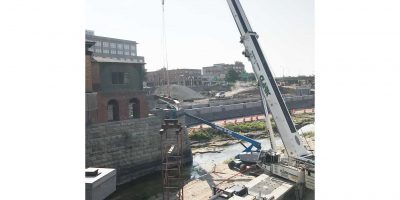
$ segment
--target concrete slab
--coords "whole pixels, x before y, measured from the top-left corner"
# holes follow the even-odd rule
[[[267,199],[279,199],[291,189],[293,188],[294,184],[285,180],[267,175],[268,174],[262,174],[260,175],[244,185],[248,188],[248,193],[252,196],[257,197],[261,196]]]
[[[248,195],[244,197],[236,196],[235,195],[232,197],[228,199],[231,200],[255,200],[256,198],[256,197],[249,195]]]
[[[105,168],[87,168],[86,171],[91,171],[98,170],[99,174],[97,176],[91,177],[85,177],[85,184],[86,200],[102,200],[104,199],[116,190],[116,171],[115,169]]]
[[[249,195],[243,197],[235,196],[231,197],[230,200],[250,200],[257,199],[261,192],[261,197],[264,197],[266,199],[270,199],[274,198],[276,200],[281,198],[294,187],[294,183],[288,181],[283,179],[271,176],[266,174],[262,174],[256,177],[239,173],[228,168],[229,167],[225,164],[216,165],[215,172],[210,172],[197,180],[193,180],[187,183],[184,187],[184,195],[185,199],[199,199],[203,200],[209,199],[212,195],[212,186],[215,185],[222,189],[227,189],[232,187],[236,185],[240,186],[242,185],[247,186]],[[221,197],[218,197],[214,200],[227,200]],[[225,180],[229,179],[229,181]]]

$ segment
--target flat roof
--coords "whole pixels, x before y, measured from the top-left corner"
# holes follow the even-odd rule
[[[92,184],[93,184],[98,181],[102,182],[105,181],[100,179],[105,179],[105,180],[110,178],[111,177],[116,175],[116,170],[111,168],[90,168],[92,167],[85,169],[85,171],[88,170],[90,170],[89,171],[98,169],[99,174],[97,176],[93,177],[85,177],[85,183]]]
[[[129,40],[116,38],[102,36],[92,35],[87,35],[86,33],[85,37],[87,38],[91,38],[96,39],[96,38],[101,39],[110,40],[124,42],[138,44],[136,41]]]

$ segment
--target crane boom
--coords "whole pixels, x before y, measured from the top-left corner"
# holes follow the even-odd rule
[[[252,139],[240,134],[225,128],[217,125],[214,123],[210,122],[198,117],[185,113],[185,115],[197,120],[203,123],[208,125],[212,128],[222,132],[228,135],[237,139],[245,141],[251,144],[249,145],[251,146],[244,146],[246,147],[244,151],[242,152],[252,152],[253,146],[255,149],[255,151],[260,151],[261,149],[261,143],[258,142],[253,139]]]
[[[281,137],[289,156],[299,158],[310,154],[302,143],[296,128],[291,118],[285,103],[275,81],[265,57],[257,40],[258,36],[252,29],[240,3],[239,0],[227,0],[229,6],[238,28],[241,35],[241,43],[243,43],[245,47],[244,55],[250,60],[260,88],[261,94],[264,104],[264,110],[267,111],[267,107],[269,107],[276,124]]]

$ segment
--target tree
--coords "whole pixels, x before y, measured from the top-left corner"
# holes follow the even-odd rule
[[[239,81],[239,75],[235,70],[231,69],[229,69],[225,76],[225,81],[230,82],[228,83],[233,83],[237,81],[238,79]]]
[[[242,81],[247,81],[245,82],[251,81],[255,81],[255,78],[254,73],[250,73],[244,72],[239,75],[239,80]]]

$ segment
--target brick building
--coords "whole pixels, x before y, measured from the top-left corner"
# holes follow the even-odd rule
[[[225,76],[227,72],[231,69],[235,70],[237,73],[241,74],[245,72],[244,64],[241,62],[236,61],[234,64],[226,64],[222,63],[218,64],[214,64],[213,66],[207,67],[203,67],[203,75],[202,73],[203,79],[203,84],[206,85],[212,85],[220,83],[225,83]]]
[[[170,84],[173,84],[189,86],[197,86],[202,84],[201,82],[202,78],[200,69],[170,69],[172,70],[168,70],[168,75]],[[147,85],[152,87],[157,86],[167,85],[167,72],[165,68],[159,69],[161,70],[151,72],[147,72],[146,77],[147,75]]]
[[[86,30],[85,35],[86,40],[95,42],[94,45],[90,46],[88,50],[93,52],[93,56],[98,57],[108,58],[112,58],[118,60],[130,61],[138,63],[144,63],[144,57],[140,56],[137,56],[137,42],[129,40],[120,39],[114,38],[95,35],[93,30]]]
[[[124,120],[132,118],[142,118],[148,116],[148,109],[145,94],[143,90],[144,66],[144,63],[140,63],[129,60],[123,60],[111,58],[99,57],[94,56],[89,49],[91,47],[96,43],[92,41],[86,41],[86,59],[85,63],[86,81],[86,123],[101,123],[109,121],[113,121]]]

